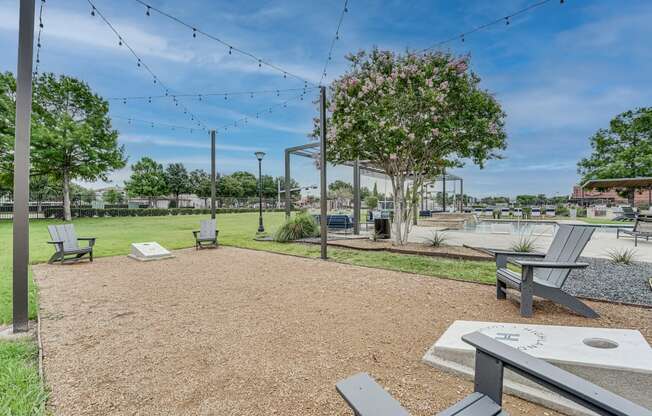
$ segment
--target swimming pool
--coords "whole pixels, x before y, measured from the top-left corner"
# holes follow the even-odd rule
[[[515,221],[493,220],[482,220],[476,223],[466,222],[464,226],[464,231],[476,233],[515,235],[553,236],[559,226],[558,222],[550,221]],[[587,226],[592,226],[596,228],[596,232],[604,232],[615,233],[617,228],[632,228],[633,224],[624,223],[623,225],[599,224],[587,224]]]

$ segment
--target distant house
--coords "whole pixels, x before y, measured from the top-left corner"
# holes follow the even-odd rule
[[[591,205],[628,205],[628,200],[620,195],[613,189],[601,191],[596,189],[584,189],[579,185],[575,185],[569,202],[571,202],[586,206]],[[650,189],[640,189],[635,192],[634,201],[634,206],[647,206],[650,201],[652,190]]]

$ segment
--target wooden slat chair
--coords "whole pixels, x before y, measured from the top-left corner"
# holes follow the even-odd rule
[[[502,408],[503,384],[504,369],[508,369],[602,416],[652,416],[652,412],[617,395],[568,372],[494,339],[479,332],[463,335],[462,340],[476,348],[474,392],[459,402],[438,414],[438,416],[509,416]],[[336,383],[336,389],[352,409],[355,416],[409,416],[409,412],[366,373],[361,373]]]
[[[210,247],[218,247],[218,239],[217,239],[219,232],[216,228],[216,220],[214,219],[200,221],[200,230],[192,231],[196,242],[196,250],[203,248]]]
[[[47,227],[52,241],[49,241],[48,244],[54,244],[55,252],[49,260],[49,264],[59,261],[63,263],[68,260],[77,261],[87,254],[89,255],[89,260],[93,262],[93,249],[96,237],[89,237],[81,238],[76,236],[75,230],[73,224],[64,224],[60,225],[51,225]],[[88,241],[87,247],[80,247],[78,241]],[[67,256],[73,256],[75,257],[66,259]]]
[[[640,237],[645,238],[647,242],[652,236],[652,217],[643,215],[640,215],[636,218],[634,226],[632,230],[619,228],[617,230],[617,239],[619,238],[621,233],[629,235],[634,237],[635,247],[637,246],[638,238]]]
[[[562,287],[572,269],[586,268],[589,264],[576,262],[594,232],[594,227],[578,225],[560,225],[558,230],[547,253],[524,253],[505,251],[495,251],[497,271],[496,291],[497,299],[506,299],[507,289],[512,288],[521,292],[520,301],[520,308],[521,316],[528,317],[532,316],[533,296],[538,296],[563,305],[583,316],[596,319],[599,315],[595,311],[575,297],[563,291]],[[517,273],[507,268],[508,262],[521,267],[521,274]],[[516,260],[511,257],[541,258],[543,261],[523,260]]]

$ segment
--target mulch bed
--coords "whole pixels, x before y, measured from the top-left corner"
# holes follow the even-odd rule
[[[408,243],[402,246],[394,246],[390,240],[380,240],[374,241],[368,238],[344,238],[340,239],[329,240],[327,245],[338,247],[367,251],[385,251],[395,253],[440,257],[465,260],[488,261],[494,261],[493,257],[485,252],[468,247],[460,246],[445,245],[438,247],[429,246],[425,244],[413,243]],[[319,244],[319,239],[305,239],[300,242]]]

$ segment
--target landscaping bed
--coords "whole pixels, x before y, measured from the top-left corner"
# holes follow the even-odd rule
[[[618,302],[631,303],[652,306],[652,289],[648,281],[652,276],[652,263],[644,262],[634,262],[628,265],[622,264],[615,264],[606,259],[583,257],[578,261],[589,263],[589,268],[573,270],[563,286],[564,290],[574,295],[591,298]]]
[[[444,245],[437,247],[416,243],[408,243],[402,246],[394,246],[390,240],[378,240],[374,241],[368,238],[338,238],[329,240],[327,245],[338,247],[368,251],[383,251],[402,254],[406,254],[430,256],[456,259],[480,261],[493,261],[493,256],[481,251],[468,247],[462,246]],[[301,239],[300,242],[318,244],[321,242],[318,238]]]

